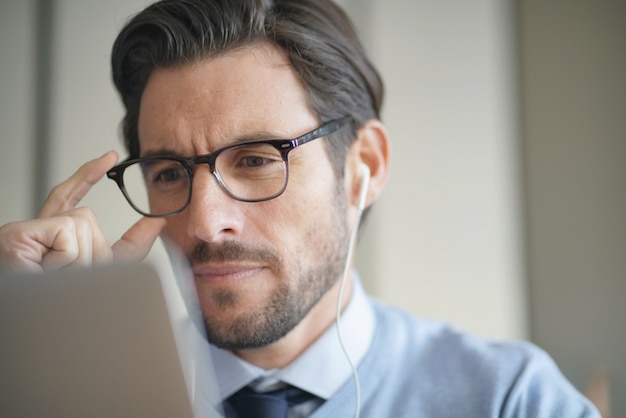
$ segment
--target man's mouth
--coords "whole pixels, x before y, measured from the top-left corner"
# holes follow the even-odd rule
[[[194,266],[193,269],[194,278],[201,281],[206,282],[206,281],[214,283],[225,282],[229,282],[247,279],[256,275],[264,269],[262,266],[255,264],[238,263],[214,264],[209,263]]]
[[[255,248],[232,241],[227,241],[218,246],[210,246],[206,243],[198,244],[187,256],[192,268],[195,280],[214,283],[227,282],[232,282],[245,279],[249,279],[267,269],[277,273],[280,268],[279,257],[269,248]]]

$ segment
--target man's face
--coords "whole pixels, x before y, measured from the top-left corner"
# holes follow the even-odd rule
[[[191,204],[181,213],[168,219],[163,235],[182,249],[191,263],[210,342],[227,349],[257,348],[275,342],[290,331],[340,277],[345,259],[348,236],[346,229],[346,194],[335,177],[324,147],[324,137],[291,151],[289,158],[289,181],[284,194],[272,200],[258,203],[239,202],[226,195],[206,166],[195,168]],[[282,51],[268,44],[259,44],[214,58],[174,69],[157,69],[151,75],[142,98],[139,121],[140,154],[168,153],[187,157],[208,153],[242,140],[295,138],[321,125],[308,105],[304,88]]]

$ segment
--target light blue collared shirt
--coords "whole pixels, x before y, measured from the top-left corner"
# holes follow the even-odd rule
[[[249,385],[260,392],[269,391],[282,384],[288,384],[299,388],[325,400],[330,399],[352,375],[352,371],[340,345],[334,322],[319,338],[288,366],[278,369],[265,370],[245,361],[228,351],[209,345],[218,382],[222,402],[243,387]],[[353,271],[353,292],[349,302],[340,319],[343,342],[353,364],[357,365],[365,355],[372,341],[375,327],[375,316],[357,274]],[[319,403],[313,405],[313,407],[290,411],[290,416],[307,416]]]

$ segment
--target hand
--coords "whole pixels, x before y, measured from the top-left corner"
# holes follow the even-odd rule
[[[76,209],[76,206],[96,182],[100,180],[108,170],[116,164],[118,157],[117,152],[111,151],[102,156],[83,165],[68,179],[52,189],[37,219],[27,221],[10,223],[0,227],[0,261],[14,267],[37,271],[57,269],[72,265],[88,265],[116,260],[126,261],[139,260],[145,257],[165,224],[165,220],[161,218],[142,218],[136,223],[111,247],[107,241],[92,210],[84,207]]]

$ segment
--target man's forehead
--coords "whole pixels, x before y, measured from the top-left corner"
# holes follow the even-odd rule
[[[158,68],[151,74],[142,98],[139,119],[139,135],[142,154],[151,153],[155,150],[175,146],[175,138],[192,140],[202,138],[211,139],[210,149],[214,150],[234,142],[241,142],[255,138],[264,139],[289,138],[298,132],[294,131],[294,122],[301,120],[306,128],[315,126],[304,86],[290,63],[286,54],[282,49],[267,43],[260,43],[236,49],[225,54],[201,60],[192,64],[171,68]]]

